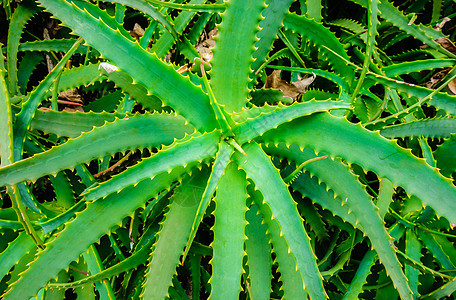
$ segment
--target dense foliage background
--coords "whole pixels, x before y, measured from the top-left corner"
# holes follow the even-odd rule
[[[452,0],[295,0],[169,1],[141,0],[89,1],[69,0],[1,1],[0,36],[2,55],[0,62],[0,293],[6,299],[166,299],[271,299],[452,299],[456,289],[456,135],[456,2]]]

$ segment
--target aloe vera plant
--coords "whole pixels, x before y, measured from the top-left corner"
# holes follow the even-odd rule
[[[106,299],[240,299],[346,299],[395,297],[436,299],[454,293],[456,201],[455,164],[456,97],[442,90],[456,81],[455,53],[448,35],[428,24],[415,25],[407,14],[385,0],[355,0],[345,3],[359,9],[353,20],[335,12],[320,1],[265,0],[191,1],[113,0],[103,4],[76,0],[39,0],[20,2],[11,13],[5,61],[0,63],[0,186],[6,187],[2,192],[0,265],[3,299],[57,298]],[[21,40],[30,17],[49,14],[68,28],[59,39]],[[450,1],[434,1],[431,25],[456,12]],[[427,47],[395,55],[386,50],[412,36]],[[34,85],[32,72],[43,60],[55,62],[41,81]],[[139,36],[131,36],[126,23],[139,17],[148,24]],[[75,88],[86,98],[80,103],[59,100],[63,91]],[[445,75],[437,87],[424,87],[432,76],[435,68],[444,68]],[[208,48],[208,32],[218,29],[214,48]],[[80,105],[84,111],[72,112],[62,110],[63,105]],[[296,91],[296,97],[284,97],[284,89]],[[302,75],[316,77],[310,87]],[[409,9],[424,10],[424,0]],[[204,56],[202,50],[213,53],[212,60]]]

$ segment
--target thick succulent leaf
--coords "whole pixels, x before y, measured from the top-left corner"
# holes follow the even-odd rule
[[[404,74],[408,74],[414,72],[419,72],[425,70],[431,70],[439,68],[452,67],[456,65],[454,59],[428,59],[426,60],[417,60],[409,62],[394,64],[384,67],[382,70],[387,77],[393,77]]]
[[[389,138],[402,137],[417,137],[444,138],[450,138],[452,133],[456,133],[456,119],[450,118],[441,118],[439,119],[426,119],[413,121],[409,123],[404,123],[387,127],[380,130],[380,134],[384,136]]]
[[[268,157],[257,144],[252,143],[243,147],[248,156],[246,157],[241,154],[236,153],[236,160],[241,167],[246,171],[248,177],[252,179],[256,186],[261,192],[264,198],[264,202],[270,210],[288,244],[289,250],[295,258],[298,271],[301,273],[303,284],[306,288],[313,299],[325,299],[326,297],[322,282],[322,278],[317,267],[314,254],[310,245],[310,240],[305,231],[300,217],[293,199],[288,191],[279,174]]]
[[[26,93],[27,84],[33,72],[36,68],[44,59],[43,55],[37,52],[27,52],[23,56],[18,69],[18,83],[21,95]]]
[[[348,82],[352,82],[354,78],[354,72],[352,67],[347,65],[345,61],[340,58],[332,52],[328,50],[328,48],[347,60],[350,60],[343,46],[331,31],[320,23],[318,23],[305,17],[294,14],[288,14],[284,20],[284,26],[301,34],[303,38],[315,44],[320,47],[321,54],[328,58],[329,61],[335,72],[343,77]]]
[[[233,128],[235,135],[237,141],[241,144],[251,140],[257,136],[262,134],[267,131],[280,125],[281,124],[302,116],[308,115],[316,112],[325,111],[332,109],[347,109],[351,107],[349,105],[339,101],[308,101],[301,103],[295,103],[289,106],[274,106],[272,111],[262,114],[255,118],[246,121]]]
[[[112,2],[132,7],[146,13],[146,14],[162,24],[172,35],[177,41],[178,35],[174,27],[162,13],[146,1],[136,0],[109,0]]]
[[[93,200],[113,193],[126,186],[133,185],[142,180],[148,178],[152,178],[161,172],[168,171],[180,165],[186,165],[194,161],[200,161],[211,158],[216,155],[217,147],[217,143],[220,138],[220,134],[217,130],[213,132],[198,136],[199,135],[190,136],[172,145],[168,148],[159,152],[152,157],[144,159],[136,165],[93,188],[89,189],[85,196],[87,200]]]
[[[375,76],[375,80],[380,83],[393,89],[397,89],[399,92],[403,92],[408,94],[409,96],[419,98],[417,99],[422,99],[428,96],[435,91],[427,88],[406,83],[402,81],[395,80],[384,77]],[[456,115],[456,96],[453,96],[446,93],[438,92],[433,95],[429,103],[434,106],[438,108],[443,109],[449,114]],[[373,75],[368,75],[369,78]]]
[[[419,237],[426,247],[433,255],[444,269],[448,270],[452,270],[456,269],[455,264],[456,266],[456,259],[454,245],[447,240],[446,237],[438,236],[424,230],[419,232]]]
[[[439,174],[437,170],[430,167],[424,160],[413,156],[410,151],[399,147],[393,142],[382,137],[377,133],[368,131],[359,125],[352,124],[342,118],[335,117],[326,113],[322,113],[301,118],[283,125],[264,134],[262,140],[275,143],[285,142],[289,144],[297,144],[301,147],[309,146],[317,151],[323,151],[334,157],[338,156],[344,158],[349,162],[358,164],[366,170],[372,170],[381,177],[386,177],[396,185],[401,186],[408,192],[415,195],[422,200],[425,205],[430,205],[440,216],[444,216],[451,222],[456,223],[454,212],[456,208],[456,203],[446,201],[445,199],[456,199],[456,189],[448,179]]]
[[[22,257],[27,253],[33,250],[36,250],[37,247],[33,240],[25,232],[21,232],[15,240],[11,242],[8,246],[0,255],[0,278],[4,278],[15,264],[20,261],[21,257]]]
[[[30,158],[19,161],[7,167],[0,168],[0,186],[9,185],[23,181],[28,180],[34,181],[40,177],[50,174],[55,174],[59,171],[64,169],[73,168],[78,164],[90,161],[95,158],[101,158],[108,154],[115,154],[116,152],[137,149],[141,149],[151,147],[158,147],[163,144],[171,144],[175,138],[182,137],[186,134],[193,131],[192,126],[184,125],[185,120],[172,115],[137,115],[128,119],[118,119],[101,127],[97,127],[90,132],[85,133],[78,138],[70,140],[64,144],[53,148],[50,150],[36,155]],[[150,134],[152,130],[155,134]]]
[[[214,4],[188,4],[174,3],[169,1],[153,0],[146,0],[149,2],[159,7],[167,7],[185,11],[207,12],[222,12],[226,9],[226,5],[224,3]]]
[[[86,12],[91,15],[95,18],[101,20],[106,27],[116,31],[129,40],[133,41],[134,39],[128,31],[112,16],[108,14],[103,10],[99,9],[99,7],[88,2],[84,1],[71,1],[72,4],[76,6],[81,10]],[[134,0],[130,2],[135,2]]]
[[[9,164],[14,161],[13,152],[13,131],[12,133],[13,124],[11,106],[10,99],[8,91],[4,77],[4,73],[0,69],[0,156],[1,162],[0,166],[4,166]]]
[[[375,38],[377,34],[377,27],[379,23],[378,16],[378,8],[379,0],[369,0],[367,9],[368,13],[368,29],[366,43],[366,52],[365,52],[363,65],[360,76],[358,79],[355,89],[352,95],[352,99],[355,100],[364,82],[364,80],[369,69],[371,63],[371,59],[375,48]]]
[[[78,212],[85,206],[85,202],[84,201],[80,201],[74,205],[70,208],[55,217],[50,219],[43,222],[38,223],[38,224],[41,228],[42,229],[44,234],[47,234],[51,232],[61,226],[66,222],[68,221]]]
[[[152,248],[151,259],[148,267],[147,276],[142,297],[144,299],[164,299],[168,294],[168,288],[171,286],[173,277],[176,273],[176,268],[179,263],[179,258],[190,235],[191,231],[191,226],[194,219],[208,179],[209,175],[208,169],[206,168],[201,171],[196,171],[192,174],[185,177],[173,197],[168,212],[165,216],[165,220],[161,223],[161,229],[158,234],[158,239]]]
[[[452,135],[449,139],[444,142],[444,144],[437,148],[438,149],[434,152],[434,156],[437,162],[437,167],[439,167],[444,175],[449,176],[454,172],[456,172],[456,161],[454,158],[454,153],[456,153],[456,135]]]
[[[406,230],[405,247],[406,247],[405,251],[407,256],[416,261],[420,262],[422,255],[422,245],[417,236],[415,232],[408,228]],[[418,288],[419,284],[419,279],[420,271],[412,266],[407,264],[405,267],[405,272],[411,289],[414,294],[417,295],[419,294]]]
[[[306,14],[309,19],[313,19],[318,22],[321,22],[322,20],[322,11],[321,13],[322,7],[322,1],[320,0],[306,0],[306,10],[307,8]]]
[[[376,205],[378,207],[380,218],[384,219],[387,212],[388,212],[389,208],[393,200],[394,189],[394,185],[388,179],[384,178],[382,178],[380,182],[379,190]]]
[[[354,277],[353,278],[349,287],[345,293],[342,299],[344,300],[357,299],[359,298],[359,294],[362,292],[362,288],[366,281],[367,276],[372,272],[370,270],[376,259],[376,252],[370,249],[364,256],[359,265]]]
[[[54,288],[73,288],[83,286],[89,284],[94,283],[108,279],[123,272],[133,269],[146,262],[150,255],[151,248],[151,243],[149,243],[137,250],[130,256],[124,260],[106,269],[102,270],[98,272],[90,272],[94,275],[87,276],[79,279],[72,282],[64,283],[52,283],[48,284],[49,287]]]
[[[391,239],[384,226],[383,221],[378,212],[378,208],[372,202],[364,187],[360,184],[355,175],[350,172],[348,166],[344,165],[339,161],[333,161],[330,159],[325,159],[310,164],[306,167],[330,188],[337,194],[353,213],[356,218],[356,222],[362,224],[362,230],[370,240],[380,259],[384,265],[395,286],[399,291],[402,299],[413,299],[410,289],[407,284],[407,279],[402,271],[401,266],[396,256]],[[306,152],[294,151],[282,148],[279,153],[294,161],[298,165],[316,156],[310,148]],[[333,201],[340,201],[338,198]]]
[[[290,0],[267,0],[266,3],[267,7],[263,10],[262,15],[264,19],[260,21],[259,26],[261,28],[257,35],[258,40],[255,44],[256,51],[252,54],[254,60],[251,65],[251,69],[255,71],[258,69],[265,59],[272,47],[273,42],[277,37],[277,32],[281,25],[284,17],[287,12],[288,14],[289,7],[292,1]]]
[[[13,14],[8,31],[7,54],[8,83],[9,90],[12,96],[16,95],[18,91],[17,78],[17,58],[18,50],[20,43],[22,32],[26,24],[39,10],[35,6],[24,4],[19,5]]]
[[[186,256],[195,237],[200,224],[202,221],[207,208],[208,207],[213,195],[217,188],[218,183],[230,161],[230,158],[233,152],[233,147],[224,141],[219,143],[219,147],[209,180],[207,184],[192,225],[191,234],[187,243],[186,248],[184,253],[184,257]]]
[[[449,296],[456,291],[456,277],[438,289],[422,297],[421,299],[426,300],[435,300],[442,299],[445,297]]]
[[[46,133],[55,133],[57,136],[75,138],[79,136],[84,132],[89,132],[95,127],[101,127],[107,122],[112,122],[118,119],[124,118],[127,115],[119,113],[109,113],[105,112],[101,113],[96,113],[92,112],[84,113],[78,112],[56,111],[48,110],[50,111],[37,110],[30,127],[35,130],[40,130]]]
[[[65,69],[61,72],[58,87],[58,92],[65,91],[69,89],[83,85],[87,85],[95,80],[100,74],[99,68],[98,64],[88,64],[77,67],[74,67],[70,69]],[[49,91],[48,95],[52,94]]]
[[[172,33],[168,31],[162,34],[159,39],[155,42],[150,51],[155,53],[160,58],[165,56],[169,51],[175,42],[175,37],[171,34]],[[196,12],[189,11],[182,11],[174,20],[174,25],[175,31],[179,34],[181,34],[192,19]],[[193,0],[188,2],[188,5],[194,5],[203,4],[207,0]],[[124,2],[129,2],[128,0]]]
[[[26,136],[26,132],[29,127],[34,114],[46,94],[47,91],[56,79],[58,75],[63,69],[66,63],[71,57],[74,52],[82,41],[83,40],[78,40],[73,46],[64,56],[54,68],[38,86],[33,91],[29,93],[21,108],[21,111],[17,114],[16,121],[14,128],[14,152],[15,160],[19,160],[22,155],[23,145]]]
[[[334,194],[334,191],[328,188],[323,182],[319,182],[319,180],[316,176],[312,177],[308,171],[300,175],[291,185],[293,189],[299,192],[304,196],[308,197],[314,202],[327,209],[345,221],[350,223],[354,227],[362,230],[363,228],[356,217],[345,203],[338,196]]]
[[[303,195],[308,197],[321,206],[329,210],[351,224],[356,228],[363,229],[362,225],[348,205],[346,205],[345,199],[343,194],[338,194],[339,191],[344,192],[352,189],[359,192],[361,185],[357,180],[353,180],[353,176],[340,161],[334,161],[329,158],[313,162],[305,166],[307,171],[301,174],[292,182],[291,187]],[[298,165],[305,161],[315,158],[315,152],[310,148],[306,148],[301,151],[297,145],[293,145],[288,148],[282,144],[277,146],[270,144],[263,147],[264,151],[270,155],[276,155],[282,158],[287,158],[297,163]],[[329,176],[325,174],[332,174],[337,180],[331,180],[327,182],[324,180]]]
[[[256,190],[257,191],[249,191],[249,194],[253,201],[259,208],[260,213],[263,218],[263,222],[267,227],[268,238],[270,236],[270,241],[273,245],[273,250],[275,254],[275,261],[278,265],[277,271],[280,272],[280,280],[283,284],[280,288],[283,292],[283,299],[307,299],[307,292],[304,285],[301,273],[297,267],[295,256],[290,252],[288,244],[282,233],[280,226],[276,220],[272,216],[271,209],[265,204],[260,191]],[[253,183],[250,187],[249,188],[253,187]]]
[[[221,299],[239,299],[239,294],[241,290],[240,280],[243,272],[244,242],[246,240],[245,229],[247,223],[245,218],[247,193],[247,182],[245,174],[242,170],[238,170],[236,163],[232,162],[227,166],[224,174],[221,178],[219,182],[215,199],[216,205],[214,213],[215,220],[213,228],[214,236],[214,242],[212,243],[213,253],[213,257],[211,261],[212,269],[212,276],[210,280],[211,288],[211,294],[210,298]]]
[[[82,256],[87,265],[88,270],[90,274],[94,274],[99,273],[103,270],[103,264],[99,254],[95,246],[96,245],[91,244],[86,252],[82,253]],[[115,297],[114,292],[110,284],[107,280],[103,280],[105,281],[95,283],[95,287],[100,295],[100,298],[109,299],[114,299]]]
[[[329,25],[338,26],[342,28],[344,28],[356,34],[359,34],[360,38],[366,43],[367,39],[367,32],[365,26],[360,23],[357,21],[350,19],[338,19],[326,23]]]
[[[211,85],[218,103],[224,106],[226,112],[240,111],[245,105],[247,101],[249,92],[248,88],[249,78],[251,71],[250,66],[258,29],[258,23],[261,17],[261,13],[265,6],[264,1],[260,0],[235,0],[227,2],[227,10],[222,15],[223,21],[219,27],[219,34],[214,51],[214,58],[211,63],[213,65],[211,73]],[[227,62],[226,58],[230,58],[230,62]],[[238,22],[241,17],[243,22]]]
[[[424,43],[433,48],[451,57],[456,57],[455,55],[448,51],[442,48],[435,40],[442,37],[445,37],[441,32],[430,27],[422,25],[417,25],[410,22],[409,18],[399,11],[397,7],[396,7],[388,1],[386,0],[380,2],[379,9],[381,16],[399,28],[415,38],[420,40]],[[350,0],[364,7],[367,7],[369,1],[365,0]]]
[[[103,279],[108,278],[135,267],[145,262],[149,256],[150,248],[153,239],[150,238],[149,234],[144,234],[142,239],[138,243],[133,254],[119,263],[104,270],[103,269],[103,265],[97,250],[94,245],[90,245],[88,251],[81,253],[87,266],[87,270],[91,276],[77,276],[77,274],[73,274],[75,282],[65,283],[48,284],[49,288],[65,288],[83,286],[81,290],[85,290],[84,285],[95,283],[95,287],[100,294],[100,297],[104,299],[111,299],[115,298],[112,288],[108,281]],[[53,230],[58,227],[63,223],[60,219],[64,219],[63,221],[67,221],[69,218],[59,217],[49,221],[41,225],[45,233]],[[83,178],[83,185],[89,185],[95,180],[92,178]],[[72,210],[80,204],[85,205],[85,201],[81,201],[62,215],[66,215]],[[78,293],[79,289],[75,289],[75,292],[80,296]],[[157,203],[157,201],[151,201],[151,203]],[[141,244],[144,240],[149,240],[146,242]]]
[[[30,42],[24,42],[19,45],[19,51],[38,51],[61,52],[67,52],[73,45],[77,40],[75,39],[54,39],[50,40],[38,40]],[[76,53],[85,54],[87,51],[87,47],[82,45],[76,50],[75,54]]]
[[[134,81],[132,77],[125,72],[119,69],[106,75],[108,79],[113,82],[119,87],[132,98],[136,100],[139,103],[145,108],[147,108],[150,112],[157,111],[162,111],[162,107],[163,105],[161,100],[155,96],[149,93],[145,87],[141,84]]]
[[[154,197],[162,190],[169,187],[176,178],[186,170],[183,168],[179,168],[170,173],[166,172],[156,176],[153,180],[147,179],[137,184],[136,188],[128,187],[120,192],[94,202],[88,203],[87,208],[82,212],[78,214],[74,220],[66,225],[65,229],[61,231],[57,237],[46,244],[46,249],[39,253],[35,260],[30,264],[28,268],[3,296],[5,300],[10,299],[27,299],[35,295],[41,287],[42,287],[61,270],[65,268],[93,243],[99,240],[99,238],[119,223],[125,217],[131,214],[134,210],[143,205],[149,198]],[[86,225],[91,223],[91,227]]]
[[[81,35],[88,44],[94,47],[111,60],[122,70],[126,71],[137,81],[146,87],[150,92],[158,97],[165,103],[172,107],[177,113],[182,115],[199,130],[209,131],[215,128],[217,123],[207,95],[202,90],[191,83],[189,79],[182,76],[171,67],[160,61],[156,55],[149,53],[144,49],[131,41],[118,32],[106,26],[93,16],[67,1],[42,0],[41,3],[67,25],[76,33]],[[134,57],[130,53],[135,53]],[[179,89],[174,88],[179,85]]]
[[[271,292],[271,284],[272,274],[271,270],[272,266],[271,249],[270,239],[267,232],[267,228],[263,221],[263,217],[259,212],[257,204],[252,204],[246,214],[246,219],[248,223],[245,230],[247,238],[245,242],[245,251],[247,255],[247,263],[249,272],[248,277],[250,287],[248,291],[251,299],[268,300]]]
[[[325,226],[325,224],[321,216],[318,212],[316,208],[311,201],[305,201],[298,203],[298,210],[301,216],[306,216],[306,222],[314,233],[317,241],[326,241],[330,239],[330,236]]]

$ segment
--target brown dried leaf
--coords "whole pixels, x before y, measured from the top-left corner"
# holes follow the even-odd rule
[[[445,17],[442,21],[441,23],[436,24],[435,28],[434,26],[435,29],[440,31],[443,27],[448,21],[451,21],[451,19],[447,17]]]
[[[82,106],[77,106],[73,108],[67,107],[64,108],[64,111],[71,112],[84,112],[84,111]]]
[[[274,70],[271,74],[267,76],[266,82],[265,84],[265,88],[277,89],[283,92],[284,97],[288,97],[292,98],[296,100],[301,94],[305,93],[305,89],[313,82],[315,78],[314,76],[310,77],[305,77],[289,85],[285,80],[281,79],[280,75],[282,70]]]
[[[440,44],[443,48],[454,54],[456,54],[456,47],[452,41],[447,38],[441,37],[435,40],[435,41]]]
[[[213,55],[211,48],[215,47],[215,42],[214,38],[218,36],[218,29],[216,28],[208,33],[206,38],[196,45],[196,49],[200,55],[205,61],[209,61],[212,59]]]
[[[83,103],[83,102],[80,95],[78,93],[77,89],[75,88],[71,89],[69,89],[60,93],[58,96],[58,99],[66,100],[72,102],[74,102]]]
[[[455,95],[456,95],[456,79],[454,79],[447,85],[449,86],[447,86],[450,91]]]
[[[426,87],[430,89],[443,79],[447,73],[448,73],[449,69],[444,69],[438,72],[433,75],[432,76],[426,83]]]
[[[301,94],[305,93],[306,88],[311,84],[312,84],[316,77],[314,73],[311,77],[306,76],[303,78],[302,78],[299,76],[298,75],[299,80],[295,82],[292,83],[298,90]]]
[[[202,58],[206,61],[210,61],[212,59],[213,55],[212,51],[207,47],[205,47],[201,45],[200,45],[196,47],[196,49]]]
[[[134,27],[130,32],[131,36],[135,38],[138,42],[142,35],[143,37],[145,32],[144,30],[138,23],[135,23]]]

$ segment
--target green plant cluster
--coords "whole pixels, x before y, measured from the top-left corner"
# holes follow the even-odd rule
[[[0,276],[0,293],[5,300],[40,299],[363,299],[442,299],[456,292],[456,186],[456,45],[456,4],[454,0],[410,1],[366,0],[191,0],[187,1],[131,0],[92,1],[72,0],[2,1],[1,21],[8,29],[0,63]]]

